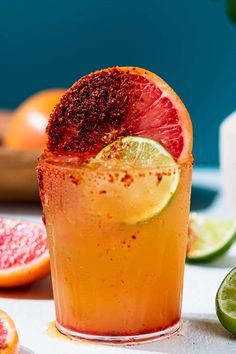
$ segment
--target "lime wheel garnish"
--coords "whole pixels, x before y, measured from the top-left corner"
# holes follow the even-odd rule
[[[175,194],[179,184],[180,172],[179,166],[170,154],[160,144],[153,140],[141,137],[134,137],[128,136],[112,143],[100,151],[95,159],[91,160],[91,169],[94,164],[103,162],[103,166],[107,166],[108,172],[111,165],[116,170],[125,173],[130,183],[126,184],[122,187],[122,183],[117,182],[116,184],[109,187],[109,182],[106,187],[106,198],[114,201],[114,196],[122,193],[122,198],[117,198],[115,205],[120,208],[117,213],[121,218],[122,222],[128,224],[135,224],[149,220],[157,216],[170,202]],[[95,208],[100,215],[109,215],[110,203],[100,203],[98,198],[98,204]],[[140,177],[132,177],[132,170],[137,172]],[[121,180],[125,180],[125,176]],[[123,188],[127,189],[123,192]]]

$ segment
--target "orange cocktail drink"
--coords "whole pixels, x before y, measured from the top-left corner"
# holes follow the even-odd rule
[[[56,313],[56,323],[59,331],[71,337],[107,343],[133,343],[157,339],[175,333],[180,325],[182,290],[188,226],[192,162],[192,127],[189,115],[183,103],[173,90],[159,77],[144,69],[132,67],[114,67],[95,72],[81,78],[63,95],[51,114],[47,128],[47,146],[38,163],[38,177],[49,246]]]
[[[93,166],[79,165],[72,159],[65,161],[42,158],[38,167],[41,183],[41,192],[50,250],[53,286],[56,308],[57,327],[64,333],[96,340],[105,337],[115,341],[143,340],[140,336],[147,340],[177,331],[180,321],[184,265],[186,249],[191,177],[191,160],[177,167],[169,166],[131,169],[119,167],[107,169],[102,165]],[[176,172],[176,167],[180,173],[178,188],[163,210],[159,211],[154,208],[159,205],[163,191],[159,184],[167,182]]]

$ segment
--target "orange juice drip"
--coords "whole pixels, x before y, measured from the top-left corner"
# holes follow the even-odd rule
[[[185,255],[186,251],[191,175],[191,168],[187,166],[182,167],[179,186],[171,201],[159,214],[145,221],[138,223],[121,222],[136,210],[130,197],[141,188],[146,188],[142,206],[143,210],[148,209],[148,190],[155,187],[157,181],[155,171],[133,172],[129,183],[125,185],[121,172],[94,172],[76,170],[68,168],[65,173],[58,168],[41,165],[43,177],[41,188],[43,188],[43,204],[50,249],[53,285],[56,309],[57,322],[67,329],[86,334],[120,336],[144,334],[165,329],[177,323],[180,319]],[[128,198],[126,193],[131,193]]]

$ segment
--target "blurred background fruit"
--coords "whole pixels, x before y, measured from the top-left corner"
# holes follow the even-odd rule
[[[25,100],[13,113],[11,117],[10,122],[6,130],[6,136],[5,134],[4,144],[7,148],[23,150],[32,150],[43,149],[46,141],[45,129],[47,124],[48,118],[52,110],[61,97],[65,90],[61,89],[51,89],[39,92]]]

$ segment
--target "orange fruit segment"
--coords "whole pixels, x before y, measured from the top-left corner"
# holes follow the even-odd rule
[[[0,353],[3,354],[18,354],[19,352],[19,346],[18,335],[13,320],[9,317],[7,313],[1,310],[0,311]]]
[[[182,161],[191,157],[192,151],[192,124],[187,110],[179,97],[164,80],[147,70],[134,67],[114,67],[95,72],[81,78],[65,93],[51,114],[47,128],[48,140],[47,148],[50,152],[63,155],[76,155],[94,156],[107,145],[125,136],[139,136],[152,139],[158,142],[173,156],[175,160]]]
[[[47,275],[50,271],[50,267],[49,254],[46,233],[44,226],[27,221],[21,221],[14,219],[0,217],[0,287],[15,287],[29,284]]]

